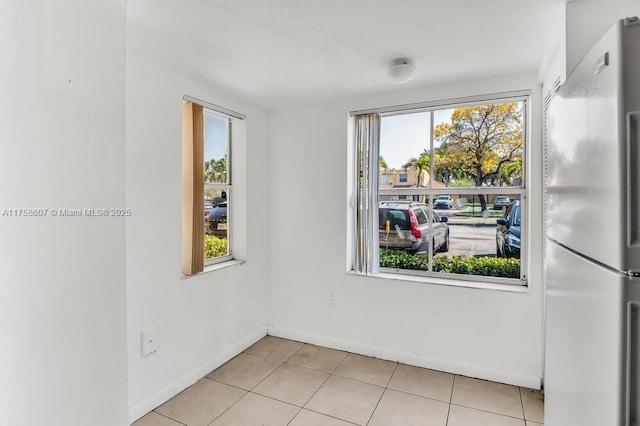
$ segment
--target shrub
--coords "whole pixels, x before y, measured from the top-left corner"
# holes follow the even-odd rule
[[[227,238],[222,239],[214,236],[209,235],[205,235],[205,242],[204,247],[205,259],[209,259],[213,258],[227,255]]]
[[[512,278],[520,278],[520,259],[514,258],[478,257],[472,257],[458,256],[448,257],[443,256],[439,257],[435,257],[433,271],[438,272]],[[399,269],[405,269],[426,271],[429,267],[427,256],[411,254],[405,251],[388,249],[380,249],[380,266]]]
[[[414,255],[402,250],[384,249],[380,249],[379,257],[380,259],[380,266],[392,268],[403,269],[420,270],[424,271],[428,270],[429,265],[427,256],[419,255]]]

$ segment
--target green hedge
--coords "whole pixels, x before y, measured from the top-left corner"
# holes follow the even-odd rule
[[[205,243],[204,245],[205,259],[210,259],[218,257],[227,255],[227,238],[222,239],[214,236],[209,235],[205,235]]]
[[[434,271],[447,273],[464,274],[487,276],[513,278],[520,278],[520,259],[514,258],[478,257],[452,256],[454,257],[439,256],[434,258]],[[380,249],[380,266],[399,269],[405,269],[427,271],[429,267],[428,256],[411,254],[405,251],[386,249]]]

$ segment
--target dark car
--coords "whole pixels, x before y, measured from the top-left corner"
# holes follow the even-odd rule
[[[503,216],[497,219],[496,238],[496,257],[511,257],[520,258],[521,240],[521,210],[520,201],[515,201],[506,208]]]
[[[227,214],[227,201],[214,205],[205,219],[205,233],[208,235],[212,235],[221,238],[227,238],[228,229]]]
[[[381,201],[379,205],[379,248],[402,249],[415,253],[420,252],[424,253],[429,251],[430,223],[433,222],[433,233],[432,237],[433,247],[433,252],[447,252],[449,248],[449,231],[446,217],[440,217],[426,205],[421,203],[404,201]]]
[[[205,199],[204,202],[204,213],[205,219],[209,214],[210,212],[213,208],[213,204],[212,200],[208,199]]]

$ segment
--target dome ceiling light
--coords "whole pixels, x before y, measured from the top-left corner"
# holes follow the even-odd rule
[[[397,58],[392,61],[389,68],[389,74],[394,82],[401,84],[405,83],[409,81],[414,77],[416,68],[414,62],[411,58]]]

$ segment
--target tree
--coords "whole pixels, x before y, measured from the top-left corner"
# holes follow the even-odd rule
[[[385,159],[381,156],[379,156],[379,169],[386,171],[388,170],[388,165]]]
[[[417,175],[417,182],[416,187],[421,187],[421,177],[424,172],[429,172],[430,168],[430,158],[427,150],[424,150],[420,156],[416,158],[410,158],[403,166],[403,168],[408,169],[414,169],[418,172]],[[419,201],[421,196],[414,196],[414,200]],[[425,196],[422,196],[424,202]]]
[[[226,182],[227,176],[227,165],[226,156],[217,160],[215,159],[211,159],[205,162],[205,181],[208,182],[221,183]]]
[[[417,186],[420,186],[421,179],[423,172],[429,172],[430,166],[430,159],[428,151],[424,150],[420,156],[416,158],[410,158],[402,167],[406,169],[414,169],[418,172],[417,176],[418,180]]]
[[[520,103],[489,104],[455,108],[452,114],[450,123],[439,123],[434,130],[434,136],[440,144],[436,152],[439,158],[439,169],[447,172],[454,178],[466,177],[472,180],[475,186],[498,185],[511,182],[522,175],[522,157],[523,147],[522,114]],[[487,208],[485,195],[480,195],[480,201],[483,212]]]

